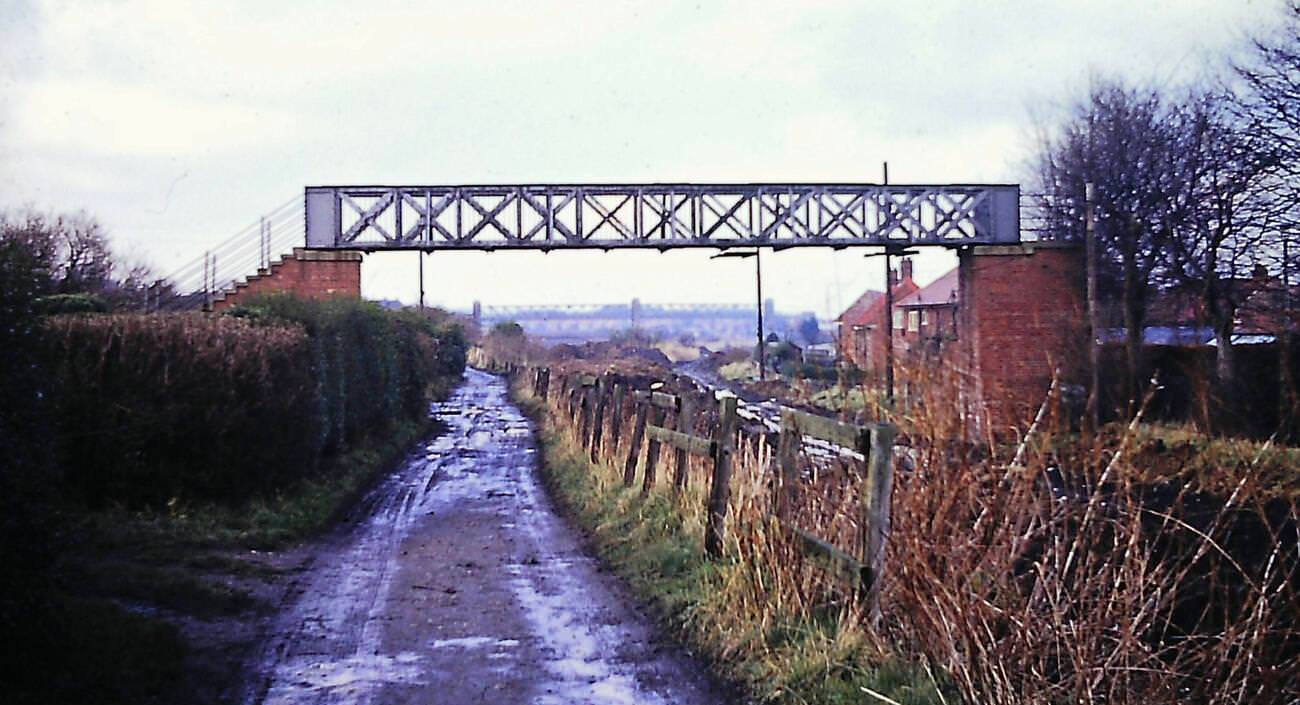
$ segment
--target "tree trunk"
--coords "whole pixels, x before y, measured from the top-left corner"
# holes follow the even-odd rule
[[[1219,428],[1227,426],[1229,431],[1238,431],[1239,420],[1240,416],[1236,407],[1237,399],[1235,364],[1235,356],[1231,341],[1233,330],[1232,318],[1228,317],[1225,321],[1218,321],[1214,324],[1216,347],[1215,383],[1218,401],[1217,408],[1221,410],[1219,422],[1213,425]]]
[[[1136,411],[1137,400],[1140,396],[1142,359],[1143,329],[1145,318],[1144,297],[1140,288],[1142,285],[1135,265],[1126,263],[1125,270],[1123,299],[1124,319],[1126,334],[1126,357],[1127,369],[1125,389],[1126,416],[1131,417]]]
[[[1295,429],[1297,398],[1296,381],[1292,373],[1291,363],[1293,342],[1288,316],[1288,324],[1278,337],[1278,351],[1280,379],[1280,388],[1278,394],[1279,405],[1278,414],[1280,430],[1279,435],[1285,439],[1291,439]]]

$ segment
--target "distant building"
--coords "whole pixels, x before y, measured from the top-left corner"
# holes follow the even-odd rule
[[[834,365],[837,359],[837,349],[835,343],[819,343],[806,346],[803,351],[803,361],[806,363],[827,366]]]
[[[868,290],[837,318],[839,354],[842,361],[862,369],[870,375],[884,374],[886,342],[884,332],[887,312],[885,292]],[[913,280],[913,265],[911,260],[906,258],[901,261],[898,269],[890,272],[889,277],[894,299],[896,303],[921,289]],[[897,315],[895,317],[895,331],[899,327]]]
[[[1279,335],[1300,332],[1300,320],[1295,316],[1296,304],[1300,302],[1300,287],[1288,286],[1259,266],[1251,276],[1225,279],[1218,282],[1235,306],[1231,343],[1235,345],[1258,345],[1274,343]],[[1149,304],[1143,332],[1143,344],[1149,346],[1194,347],[1216,345],[1215,333],[1203,308],[1204,304],[1197,285],[1158,291]],[[1098,340],[1103,343],[1122,344],[1126,338],[1126,329],[1120,324],[1098,330]]]
[[[894,329],[896,351],[913,354],[932,355],[940,353],[946,345],[958,339],[959,284],[958,269],[954,268],[930,284],[896,301],[894,311]]]

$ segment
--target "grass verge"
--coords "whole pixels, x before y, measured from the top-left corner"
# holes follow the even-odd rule
[[[171,553],[177,550],[216,546],[227,546],[263,550],[275,549],[318,533],[334,523],[341,513],[370,486],[379,475],[396,464],[415,442],[433,432],[435,421],[423,420],[397,423],[390,433],[362,444],[327,461],[321,472],[269,497],[258,497],[234,506],[212,503],[187,504],[174,501],[163,511],[130,511],[119,506],[85,515],[80,522],[83,532],[97,541],[112,546],[133,546],[155,552]]]
[[[765,567],[741,560],[711,561],[702,553],[703,529],[679,499],[657,491],[643,497],[638,489],[624,489],[613,468],[596,465],[549,421],[541,404],[531,397],[516,394],[516,402],[540,424],[543,453],[542,475],[554,499],[588,534],[601,560],[631,586],[641,599],[652,606],[675,635],[691,649],[706,657],[719,675],[762,702],[819,705],[888,701],[869,695],[868,690],[903,705],[933,705],[953,696],[948,688],[943,695],[926,671],[878,647],[849,610],[833,607],[810,611],[782,607],[780,595],[766,593],[775,580],[765,580]]]

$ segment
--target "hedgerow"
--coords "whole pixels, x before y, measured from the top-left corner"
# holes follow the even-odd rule
[[[59,453],[66,487],[94,506],[112,502],[156,507],[173,499],[235,501],[276,490],[317,471],[320,459],[399,422],[423,416],[430,391],[460,374],[465,348],[458,328],[440,327],[415,314],[390,312],[361,301],[308,301],[277,295],[225,314],[54,316],[45,325],[48,368],[54,376]]]

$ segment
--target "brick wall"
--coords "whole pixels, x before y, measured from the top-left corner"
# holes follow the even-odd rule
[[[220,311],[257,295],[275,293],[289,293],[306,298],[318,299],[339,296],[359,298],[361,294],[361,253],[348,251],[324,251],[295,248],[292,254],[285,257],[268,270],[253,276],[214,302],[213,311]]]
[[[1027,422],[1042,403],[1056,366],[1067,381],[1083,382],[1087,361],[1086,351],[1087,331],[1082,248],[1062,243],[1028,243],[1023,245],[978,247],[962,252],[959,259],[961,310],[959,316],[964,364],[971,380],[966,391],[974,411],[995,430]]]

